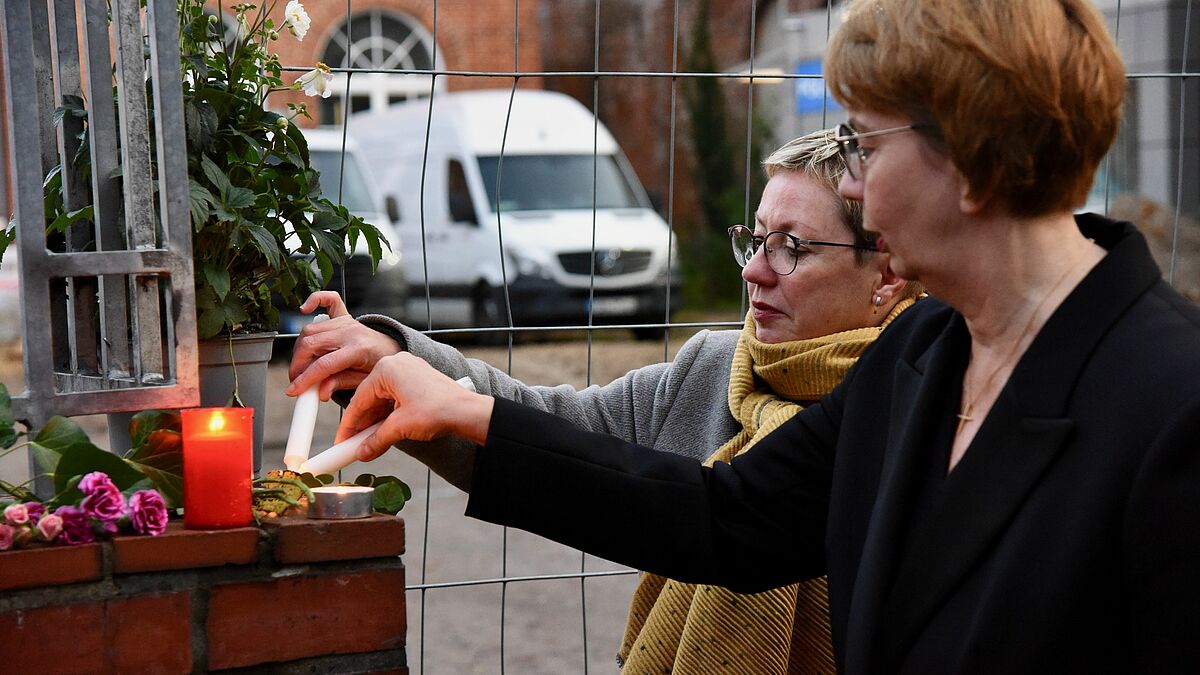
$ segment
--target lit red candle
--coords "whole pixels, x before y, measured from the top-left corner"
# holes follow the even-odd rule
[[[187,528],[210,529],[246,526],[252,521],[251,499],[253,408],[198,408],[182,410],[184,469],[184,521]]]

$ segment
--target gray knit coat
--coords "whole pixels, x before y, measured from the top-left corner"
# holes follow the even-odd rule
[[[384,315],[363,315],[358,321],[397,340],[402,347],[453,379],[469,377],[479,393],[505,398],[561,416],[581,428],[611,435],[645,446],[703,460],[742,429],[730,412],[727,398],[732,359],[740,330],[701,331],[684,343],[673,361],[645,366],[631,371],[605,386],[593,385],[579,391],[570,385],[530,386],[479,360],[466,357],[454,348],[435,341],[413,329]],[[477,446],[458,437],[429,442],[406,441],[396,445],[457,487],[468,490]]]

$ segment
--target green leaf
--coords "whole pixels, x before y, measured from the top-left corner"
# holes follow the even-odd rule
[[[119,489],[124,490],[143,478],[144,474],[123,459],[96,446],[87,440],[70,445],[63,449],[61,458],[57,464],[54,473],[54,483],[56,492],[63,492],[67,487],[71,479],[94,471],[103,471]]]
[[[68,418],[54,415],[36,435],[33,441],[46,448],[61,454],[69,447],[82,443],[90,444],[90,440],[85,432],[73,421]]]
[[[228,194],[232,187],[226,174],[206,155],[201,155],[201,166],[205,175],[217,190],[219,195],[223,197]]]
[[[150,410],[137,413],[129,421],[129,434],[132,448],[126,458],[134,459],[148,441],[153,432],[161,430],[172,430],[176,432],[181,432],[181,416],[176,410]]]
[[[214,337],[220,333],[225,324],[225,315],[223,309],[219,307],[202,310],[197,317],[197,335],[199,339],[208,339]]]
[[[0,383],[0,447],[7,449],[11,447],[16,441],[18,437],[18,433],[16,429],[11,404],[11,398],[4,383]]]
[[[299,476],[299,480],[309,487],[320,487],[327,484],[333,480],[332,476],[325,474],[318,476],[305,472]],[[329,480],[322,481],[321,478],[326,478]]]
[[[47,226],[47,232],[65,232],[68,227],[73,224],[80,221],[92,221],[94,217],[94,210],[93,206],[89,205],[73,211],[62,213],[55,217],[51,223]]]
[[[239,225],[241,229],[249,234],[253,243],[257,249],[263,253],[271,267],[276,268],[282,264],[282,254],[274,236],[262,225],[243,220]]]
[[[163,497],[168,509],[183,507],[183,494],[184,488],[182,474],[165,471],[152,466],[144,465],[136,465],[153,484]]]
[[[211,264],[205,264],[203,268],[203,273],[220,301],[224,301],[231,287],[231,278],[228,270]]]
[[[340,264],[345,260],[345,253],[342,240],[339,236],[326,231],[314,228],[310,231],[319,251],[323,253],[336,262]]]
[[[329,283],[333,276],[334,269],[332,260],[326,255],[322,253],[318,253],[315,257],[315,261],[318,267],[321,277],[320,282],[317,287],[322,288],[326,287]],[[309,280],[310,289],[314,287],[312,280]]]
[[[387,482],[377,486],[374,493],[374,507],[376,511],[394,515],[400,511],[411,496],[411,493],[403,483],[398,482]]]
[[[189,198],[191,218],[194,229],[198,231],[202,228],[211,212],[210,205],[217,201],[210,191],[193,178],[189,178]]]
[[[241,187],[232,187],[226,195],[224,202],[225,206],[230,209],[243,208],[253,205],[255,201],[255,194],[251,190]]]

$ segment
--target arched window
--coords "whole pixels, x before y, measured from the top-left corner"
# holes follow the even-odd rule
[[[376,9],[358,13],[331,35],[320,60],[332,67],[373,69],[434,70],[432,37],[419,22],[403,14]],[[367,72],[354,74],[350,82],[350,109],[352,113],[368,110],[380,110],[392,104],[429,94],[429,76]],[[332,96],[321,101],[319,120],[322,124],[339,124],[343,115],[346,83],[344,74],[336,74],[332,82]],[[439,90],[445,87],[443,78],[438,81]]]

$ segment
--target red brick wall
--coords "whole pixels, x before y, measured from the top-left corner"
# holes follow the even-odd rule
[[[269,521],[264,529],[247,528],[219,531],[187,531],[175,523],[161,537],[120,537],[109,543],[0,552],[0,645],[4,671],[22,674],[120,672],[188,673],[267,665],[293,672],[407,672],[405,648],[406,618],[404,569],[399,556],[404,550],[404,521],[389,515],[359,520],[327,521],[287,518]]]
[[[438,58],[447,71],[513,72],[514,68],[514,2],[510,0],[444,0],[438,2],[437,31],[436,37]],[[304,2],[311,21],[310,31],[302,43],[284,33],[272,46],[285,66],[310,67],[320,60],[330,37],[346,20],[346,3],[328,0]],[[519,24],[515,27],[519,38],[518,71],[536,71],[543,70],[540,27],[536,1],[520,2]],[[423,0],[352,0],[351,9],[354,14],[373,9],[386,9],[405,14],[419,22],[432,35],[434,31],[433,3]],[[445,78],[448,90],[512,87],[512,79],[502,77],[455,77]],[[308,100],[300,91],[273,94],[272,105],[278,108]],[[523,78],[520,87],[542,88],[542,77]],[[281,23],[285,3],[281,0],[272,16]],[[299,76],[299,72],[285,72],[284,79],[289,80]],[[310,113],[315,117],[315,105],[309,100]]]

